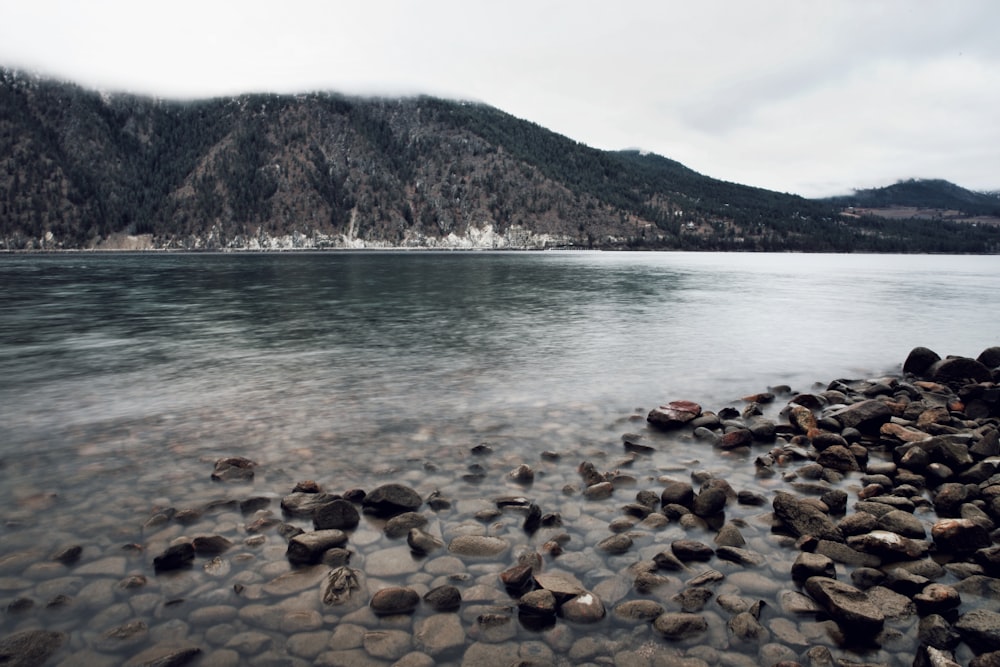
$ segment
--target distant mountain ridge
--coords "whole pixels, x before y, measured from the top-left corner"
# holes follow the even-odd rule
[[[1000,252],[1000,229],[938,221],[891,221],[841,216],[838,202],[812,200],[709,178],[667,158],[637,151],[599,151],[485,105],[421,97],[397,99],[354,98],[330,93],[246,95],[184,103],[119,94],[105,94],[0,68],[0,250],[102,249],[300,249],[400,247],[425,248],[608,248],[763,251]]]
[[[826,201],[838,206],[845,206],[871,208],[906,207],[957,211],[970,216],[991,216],[1000,217],[1000,192],[986,193],[970,191],[945,180],[937,179],[907,179],[886,187],[856,190],[850,195],[827,198]]]

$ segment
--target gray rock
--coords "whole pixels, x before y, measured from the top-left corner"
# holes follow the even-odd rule
[[[903,373],[912,374],[918,376],[924,376],[931,367],[940,360],[940,356],[933,351],[925,347],[916,347],[911,350],[904,363],[903,368]]]
[[[795,581],[804,581],[814,576],[818,576],[836,579],[836,569],[833,560],[827,556],[820,554],[805,552],[801,552],[796,559],[792,566],[791,571],[792,576]]]
[[[454,611],[460,608],[462,602],[462,598],[459,589],[452,585],[445,584],[434,588],[427,592],[423,597],[425,603],[438,612],[449,612]]]
[[[628,551],[631,547],[633,543],[632,539],[626,534],[617,534],[604,539],[596,546],[601,550],[611,554],[622,554]]]
[[[923,523],[914,515],[908,512],[901,510],[894,510],[877,519],[877,524],[879,529],[895,533],[905,537],[917,539],[924,539],[926,536],[926,531]]]
[[[509,544],[503,539],[496,537],[469,535],[464,535],[453,538],[448,548],[451,553],[462,556],[473,557],[491,557],[500,555],[509,549]]]
[[[393,538],[399,538],[407,535],[411,529],[417,528],[421,528],[427,525],[428,521],[424,515],[416,512],[404,512],[389,519],[386,523],[384,529],[386,536]]]
[[[679,640],[691,638],[704,634],[708,629],[708,622],[702,615],[680,612],[667,612],[657,617],[653,623],[654,630],[669,640]]]
[[[254,476],[254,469],[257,465],[254,461],[241,457],[227,457],[219,459],[215,462],[214,469],[210,479],[217,481],[251,481]]]
[[[344,499],[340,498],[315,508],[312,514],[314,529],[319,530],[333,529],[344,530],[350,530],[356,527],[360,521],[360,515],[354,504]]]
[[[750,643],[762,643],[770,640],[770,633],[758,620],[751,612],[741,612],[732,617],[727,624],[727,628],[733,637],[739,641]]]
[[[960,616],[954,626],[964,641],[974,648],[978,652],[991,652],[1000,650],[1000,613],[985,609],[975,609]]]
[[[415,490],[401,484],[391,483],[377,487],[365,496],[362,505],[365,512],[381,517],[390,517],[407,512],[416,511],[422,504],[422,500]]]
[[[325,551],[332,548],[341,547],[348,542],[347,535],[342,531],[334,529],[301,533],[290,539],[286,552],[286,556],[291,563],[296,565],[307,564],[315,564],[320,562]]]
[[[28,630],[9,635],[0,640],[0,663],[7,667],[34,667],[43,665],[66,641],[67,637],[64,633],[41,630]]]
[[[868,597],[864,592],[845,583],[823,577],[813,577],[805,581],[804,589],[812,598],[818,602],[845,631],[857,631],[869,635],[874,635],[881,631],[884,625],[885,617],[883,613]]]
[[[557,609],[557,601],[555,595],[550,591],[543,589],[537,589],[523,595],[518,601],[518,609],[520,614],[532,616],[555,616]]]
[[[443,541],[417,528],[412,528],[408,531],[407,538],[407,543],[412,551],[418,554],[423,555],[428,554],[444,546]]]
[[[614,616],[623,620],[632,621],[649,621],[654,619],[660,615],[665,611],[662,605],[652,600],[638,599],[640,600],[631,600],[620,603],[614,607],[613,612]]]
[[[855,428],[863,432],[869,432],[878,433],[879,427],[890,420],[892,413],[888,406],[883,402],[876,399],[870,399],[849,405],[832,416],[841,424],[842,429]]]
[[[780,492],[775,495],[772,505],[775,515],[798,536],[811,536],[818,539],[839,542],[844,542],[844,536],[831,518],[814,505],[787,493]]]
[[[414,634],[414,642],[420,650],[433,657],[440,656],[463,646],[465,642],[465,631],[458,616],[454,614],[434,614],[417,622]]]
[[[282,498],[280,505],[284,513],[292,517],[312,518],[315,511],[321,507],[338,499],[338,496],[327,493],[310,493],[298,491],[287,495]]]
[[[892,532],[881,530],[877,530],[861,535],[848,537],[848,545],[856,550],[890,560],[907,559],[911,560],[920,558],[927,554],[929,546],[927,542],[904,537]]]

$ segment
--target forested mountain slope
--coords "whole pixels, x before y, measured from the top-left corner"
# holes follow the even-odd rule
[[[105,94],[0,68],[0,249],[154,248],[225,249],[368,247],[488,247],[533,248],[571,247],[748,250],[995,252],[1000,248],[1000,230],[934,221],[861,220],[839,215],[840,206],[708,178],[664,157],[632,151],[598,151],[488,106],[422,97],[398,99],[353,98],[324,92],[287,96],[261,94],[188,102],[167,101],[120,94]]]

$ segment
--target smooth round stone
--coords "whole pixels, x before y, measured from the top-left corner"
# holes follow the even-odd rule
[[[465,631],[458,616],[450,613],[440,613],[420,620],[416,625],[414,636],[414,641],[416,648],[431,656],[437,656],[462,646],[465,641]]]
[[[270,635],[257,631],[248,631],[238,633],[231,638],[224,646],[243,655],[255,656],[271,648],[273,640]]]
[[[323,626],[323,621],[322,616],[317,610],[294,610],[285,614],[281,621],[279,628],[282,633],[288,634],[319,629]]]
[[[365,633],[362,640],[363,647],[368,654],[373,657],[386,660],[397,660],[410,652],[412,644],[410,633],[399,630],[373,630]]]
[[[708,629],[708,624],[703,615],[679,612],[670,612],[659,615],[653,622],[654,629],[660,634],[668,639],[677,640],[691,638],[705,633]]]
[[[377,591],[373,596],[369,606],[376,615],[408,614],[414,612],[420,601],[420,595],[415,591],[408,588],[394,586]]]
[[[409,546],[401,545],[376,551],[367,557],[363,569],[369,576],[378,577],[394,577],[416,573],[421,569],[422,561],[415,558]]]
[[[331,634],[327,631],[317,631],[315,632],[301,632],[289,636],[286,642],[286,648],[291,655],[309,660],[313,659],[325,650]]]
[[[652,600],[639,599],[641,600],[632,600],[616,605],[613,610],[613,614],[620,619],[634,621],[646,621],[653,620],[664,612],[664,608],[658,603]]]
[[[509,549],[509,544],[501,538],[475,535],[462,535],[454,538],[449,545],[449,551],[454,554],[470,557],[491,557],[500,555]]]
[[[238,613],[235,607],[227,605],[213,605],[198,608],[193,610],[188,616],[189,622],[193,625],[210,626],[230,621],[236,618]]]

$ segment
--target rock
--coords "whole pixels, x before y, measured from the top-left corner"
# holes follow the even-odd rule
[[[688,482],[676,481],[671,481],[666,484],[660,495],[661,506],[665,507],[672,504],[679,505],[687,508],[691,507],[694,497],[694,493],[692,485]]]
[[[82,553],[82,546],[78,545],[73,545],[62,549],[53,555],[52,560],[62,563],[63,565],[70,566],[76,563],[79,559]]]
[[[583,494],[584,497],[589,500],[603,500],[611,497],[615,488],[610,482],[602,481],[597,483],[589,485],[584,489]]]
[[[724,511],[727,500],[727,495],[724,489],[717,486],[710,486],[702,489],[693,500],[691,507],[693,513],[698,516],[705,518],[717,515]]]
[[[411,651],[412,645],[412,640],[409,632],[388,629],[390,630],[371,630],[365,633],[362,638],[362,645],[368,655],[380,659],[392,661],[399,659]]]
[[[828,577],[826,578],[836,579],[836,570],[834,562],[831,558],[820,554],[805,552],[801,552],[796,559],[791,568],[791,574],[794,580],[801,582],[806,580],[813,576]]]
[[[684,612],[697,612],[702,610],[714,594],[710,589],[695,586],[686,588],[671,598],[672,601],[678,603]]]
[[[342,530],[350,530],[358,526],[360,519],[360,515],[354,504],[342,498],[338,498],[315,508],[312,513],[314,529],[319,530],[335,529]]]
[[[676,557],[682,562],[693,561],[707,561],[711,559],[715,552],[711,547],[701,542],[694,540],[683,539],[671,542],[671,550]]]
[[[921,540],[913,540],[888,531],[876,530],[868,533],[847,538],[848,546],[862,552],[878,556],[882,558],[891,560],[908,559],[912,560],[923,557],[928,552],[928,544]]]
[[[980,362],[973,359],[962,357],[949,357],[935,363],[928,369],[927,376],[934,381],[951,386],[960,386],[966,384],[981,382],[989,382],[993,379],[990,369]]]
[[[550,591],[543,589],[538,589],[522,595],[518,601],[518,609],[520,614],[532,616],[555,616],[557,609],[557,601],[555,595]]]
[[[877,519],[877,523],[878,529],[895,533],[905,537],[916,539],[924,539],[926,536],[926,531],[923,524],[917,517],[910,513],[902,510],[894,510],[885,514]]]
[[[746,545],[745,539],[736,525],[729,521],[720,528],[713,541],[718,546],[743,547]]]
[[[852,404],[832,415],[840,424],[842,429],[855,428],[863,432],[878,433],[881,425],[889,421],[893,414],[885,403],[876,399],[870,399]]]
[[[885,617],[881,610],[872,602],[864,592],[848,584],[823,577],[811,577],[805,581],[804,589],[812,598],[818,602],[845,631],[856,631],[869,635],[877,634],[883,629]]]
[[[651,410],[647,416],[647,422],[662,429],[669,429],[678,428],[697,418],[702,412],[702,407],[695,402],[683,401],[675,401]]]
[[[193,539],[192,544],[195,554],[202,556],[215,556],[223,553],[232,547],[233,543],[228,539],[218,534],[213,536],[198,536]]]
[[[994,346],[984,350],[976,359],[980,363],[991,370],[1000,367],[1000,346]]]
[[[343,546],[348,540],[347,536],[343,531],[332,529],[301,533],[290,539],[285,553],[290,563],[298,565],[320,563],[323,553],[329,549]]]
[[[440,656],[463,646],[465,642],[465,631],[459,618],[454,614],[434,614],[417,622],[413,638],[417,648],[432,657]]]
[[[764,555],[752,550],[743,548],[728,546],[721,546],[716,549],[716,555],[719,559],[746,566],[755,567],[763,565],[767,560]]]
[[[366,495],[362,503],[363,510],[376,516],[386,518],[407,512],[416,511],[422,504],[422,500],[415,490],[401,484],[391,483],[377,487]]]
[[[610,554],[622,554],[628,551],[632,545],[632,540],[627,534],[617,534],[604,539],[597,546],[598,549]]]
[[[778,492],[772,502],[775,515],[798,536],[811,536],[816,538],[839,542],[844,542],[844,536],[833,520],[814,505],[785,492]]]
[[[933,351],[925,347],[916,347],[911,350],[904,363],[903,368],[904,373],[920,376],[924,376],[931,367],[940,360],[940,356]]]
[[[727,624],[727,628],[733,637],[739,641],[751,643],[760,643],[768,641],[770,634],[752,613],[748,612],[741,612],[732,617]]]
[[[833,445],[821,451],[817,459],[817,463],[823,467],[843,472],[860,471],[860,467],[854,455],[848,448],[841,445]]]
[[[413,590],[403,587],[394,586],[379,590],[372,596],[370,607],[376,615],[386,615],[409,614],[415,611],[420,601],[420,595]]]
[[[214,469],[211,475],[211,479],[217,481],[251,481],[254,477],[254,469],[257,465],[254,461],[241,457],[228,457],[219,459],[215,462]]]
[[[433,609],[439,612],[451,612],[459,609],[462,602],[462,598],[459,589],[454,586],[445,584],[434,588],[427,592],[423,597],[424,602]]]
[[[407,535],[407,543],[412,551],[421,555],[425,555],[443,547],[444,545],[443,541],[417,528],[411,528]]]
[[[510,480],[516,483],[527,485],[532,484],[536,476],[534,471],[528,464],[521,464],[509,473],[508,476]]]
[[[321,507],[339,499],[338,496],[326,493],[309,493],[300,491],[292,493],[283,497],[280,504],[281,508],[285,514],[291,517],[295,517],[312,518],[315,511]]]
[[[657,617],[653,623],[654,629],[661,635],[670,640],[680,640],[695,637],[705,633],[708,629],[708,623],[702,615],[680,612],[667,612]]]
[[[58,632],[39,630],[26,630],[9,635],[0,640],[0,663],[6,667],[34,667],[43,665],[66,641],[68,635]]]
[[[394,539],[408,535],[409,531],[415,528],[419,529],[427,525],[428,521],[424,515],[416,512],[404,512],[389,519],[386,523],[384,529],[386,536]]]
[[[978,653],[1000,651],[1000,613],[985,609],[976,609],[961,615],[953,626],[959,633],[964,641],[970,645]]]
[[[605,617],[606,611],[602,601],[593,593],[587,591],[571,598],[562,604],[559,611],[561,616],[568,621],[583,624],[596,623]]]
[[[341,566],[330,571],[325,578],[321,590],[321,598],[324,605],[339,606],[349,604],[357,593],[362,589],[360,572],[346,566]]]
[[[190,663],[198,657],[202,652],[199,647],[188,645],[177,645],[171,642],[161,642],[147,649],[134,656],[124,663],[124,667],[181,667]]]
[[[613,612],[614,616],[623,620],[630,621],[650,621],[661,615],[665,611],[662,605],[652,600],[638,599],[620,603],[614,607]]]
[[[727,450],[731,450],[743,447],[748,447],[752,445],[754,440],[754,435],[749,429],[743,428],[737,428],[727,432],[718,440],[717,445],[720,449]]]
[[[965,553],[988,547],[993,543],[989,533],[981,524],[969,519],[942,519],[934,523],[931,530],[933,541],[938,550],[945,553]]]
[[[958,607],[961,603],[961,598],[958,590],[951,586],[939,583],[931,583],[923,588],[921,592],[912,597],[920,616],[926,616],[932,614],[944,614]]]
[[[540,572],[534,574],[535,583],[539,587],[552,592],[559,599],[568,599],[586,593],[586,591],[580,582],[575,577],[570,574],[561,572]]]
[[[193,546],[189,541],[169,546],[160,556],[155,557],[153,563],[155,573],[186,568],[192,565],[195,555],[195,551]]]
[[[451,553],[461,556],[474,557],[490,557],[497,556],[503,553],[509,548],[509,544],[503,539],[495,537],[472,535],[464,535],[453,538],[448,547]]]

